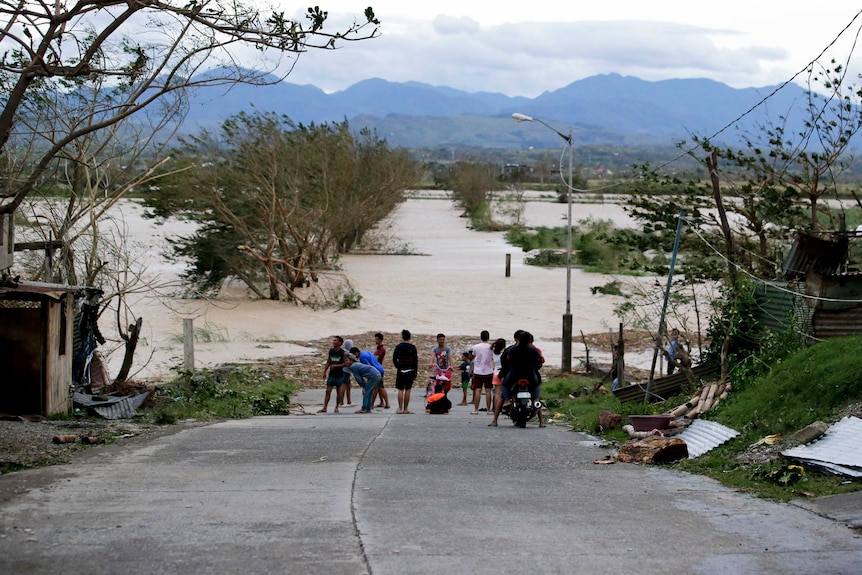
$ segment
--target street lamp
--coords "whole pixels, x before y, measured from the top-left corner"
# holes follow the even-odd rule
[[[567,186],[567,239],[566,262],[566,308],[563,316],[562,339],[562,350],[561,371],[565,373],[571,372],[572,321],[571,306],[571,264],[572,242],[572,201],[573,179],[573,147],[572,130],[567,136],[541,119],[518,113],[513,113],[512,118],[517,122],[538,122],[551,130],[567,142],[569,153],[569,178]]]

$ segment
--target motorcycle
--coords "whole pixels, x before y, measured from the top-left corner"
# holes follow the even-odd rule
[[[528,421],[537,415],[542,406],[541,401],[533,401],[529,388],[529,381],[526,379],[519,379],[513,387],[511,391],[511,403],[508,408],[508,414],[516,427],[525,428]]]

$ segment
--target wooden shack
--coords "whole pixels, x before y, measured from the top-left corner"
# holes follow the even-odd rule
[[[73,353],[73,316],[75,305],[75,294],[80,288],[46,283],[8,281],[0,287],[0,367],[0,413],[19,415],[46,415],[68,412],[71,406],[71,396]]]

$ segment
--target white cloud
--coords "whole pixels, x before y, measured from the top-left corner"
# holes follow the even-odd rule
[[[462,17],[458,18],[445,15],[439,15],[433,20],[432,24],[434,31],[440,34],[445,35],[470,34],[479,31],[479,23],[468,17]]]
[[[415,81],[473,91],[492,91],[533,97],[545,91],[558,89],[582,78],[601,73],[632,75],[648,80],[699,77],[709,78],[737,87],[759,87],[781,83],[800,71],[850,20],[824,23],[825,13],[819,14],[813,27],[810,12],[805,10],[805,36],[797,32],[802,23],[795,14],[757,15],[745,20],[737,13],[735,17],[704,24],[709,19],[684,18],[665,12],[664,18],[644,16],[643,8],[622,10],[617,13],[642,19],[598,19],[519,22],[494,11],[494,20],[462,10],[423,19],[396,14],[388,18],[383,7],[374,6],[376,14],[383,21],[382,34],[378,39],[344,44],[341,50],[323,53],[316,51],[303,55],[288,81],[313,84],[327,91],[341,90],[362,79],[377,77],[396,82]],[[802,39],[818,38],[823,43],[800,54]],[[539,11],[540,0],[531,14],[555,15],[555,11]],[[845,45],[834,52],[845,58],[850,49]],[[782,17],[794,17],[782,28]],[[333,25],[344,15],[332,15]]]

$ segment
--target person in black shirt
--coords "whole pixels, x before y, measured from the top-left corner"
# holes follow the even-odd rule
[[[393,364],[396,369],[396,380],[395,385],[398,392],[398,409],[395,413],[402,414],[410,414],[409,408],[409,404],[412,387],[418,372],[418,353],[416,347],[410,340],[412,336],[408,330],[401,330],[402,342],[397,345],[393,351],[392,358]]]

